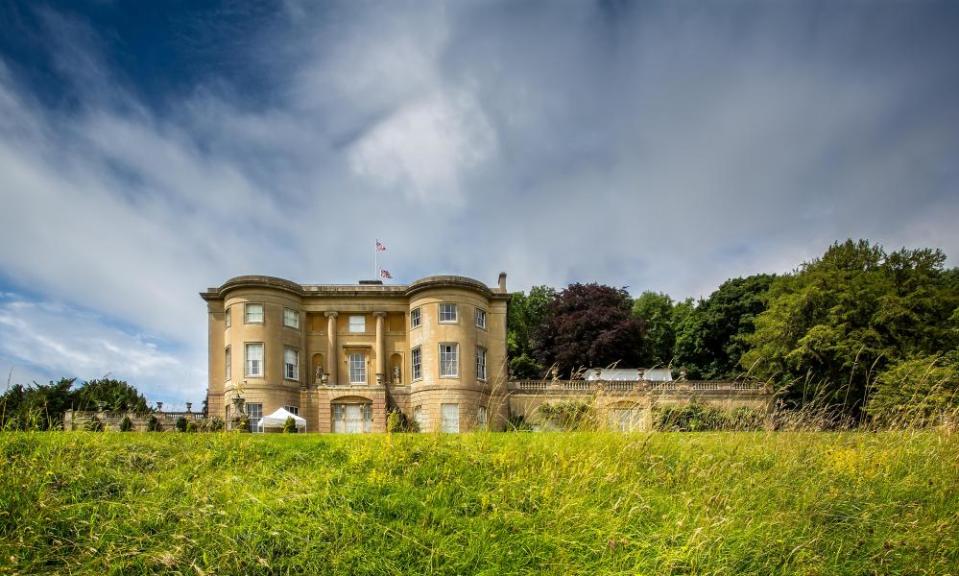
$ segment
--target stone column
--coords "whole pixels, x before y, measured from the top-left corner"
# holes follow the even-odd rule
[[[328,382],[329,385],[337,385],[338,365],[337,344],[336,340],[337,320],[338,312],[326,312],[325,314],[328,320],[327,332],[328,340],[328,346],[326,364],[326,368],[329,375]]]
[[[385,366],[386,366],[385,357],[385,335],[384,324],[386,312],[374,312],[376,324],[375,354],[376,358],[376,383],[381,385],[385,383],[386,379]]]

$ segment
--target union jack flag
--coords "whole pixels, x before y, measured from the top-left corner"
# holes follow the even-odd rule
[[[380,273],[381,278],[387,279],[391,279],[393,278],[389,271],[381,268]]]
[[[376,251],[386,251],[386,246],[378,240],[377,239],[375,244],[376,248]]]

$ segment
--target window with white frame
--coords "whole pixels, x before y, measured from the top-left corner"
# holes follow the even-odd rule
[[[348,358],[349,364],[349,373],[350,383],[359,384],[367,384],[365,355],[360,352],[354,352],[349,354]]]
[[[262,403],[246,403],[246,409],[249,420],[250,432],[256,432],[261,431],[258,425],[263,416]]]
[[[428,416],[426,412],[422,406],[416,406],[413,413],[414,419],[420,432],[429,432],[429,421]]]
[[[248,343],[245,345],[246,363],[246,370],[245,372],[247,377],[262,377],[264,373],[264,347],[263,343]]]
[[[475,325],[479,328],[486,329],[486,318],[487,314],[486,311],[479,308],[475,309]]]
[[[477,410],[477,419],[476,423],[478,428],[486,428],[488,424],[488,409],[484,406],[480,406]]]
[[[225,325],[226,328],[230,328],[232,323],[232,319],[231,308],[227,307],[225,311],[225,315],[224,319]]]
[[[440,345],[440,377],[454,377],[458,376],[458,345],[454,343],[444,343]]]
[[[299,380],[299,354],[297,350],[293,348],[287,347],[284,350],[284,378],[290,380]]]
[[[441,303],[439,306],[439,322],[444,323],[455,323],[458,321],[457,310],[457,305],[450,303]]]
[[[300,316],[298,312],[292,309],[284,308],[284,326],[298,329],[300,326]]]
[[[264,321],[264,308],[262,304],[245,304],[245,323],[250,324],[262,324]]]
[[[231,347],[227,346],[225,349],[225,380],[231,380],[232,364],[232,360]]]
[[[447,404],[445,403],[441,405],[441,431],[445,433],[459,433],[459,404]]]
[[[287,405],[289,406],[283,406],[283,409],[290,413],[294,415],[298,415],[298,408],[297,406],[293,406]]]
[[[481,347],[477,347],[475,360],[476,378],[480,380],[487,380],[486,361],[486,350]]]
[[[418,346],[411,350],[411,368],[412,380],[418,380],[422,378],[422,355],[421,348]]]
[[[350,315],[349,318],[349,333],[365,333],[365,316],[361,315]]]
[[[410,319],[411,329],[419,327],[421,324],[422,319],[421,316],[421,308],[416,308],[411,311],[410,315]]]

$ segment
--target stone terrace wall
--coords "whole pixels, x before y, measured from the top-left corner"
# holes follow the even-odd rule
[[[104,425],[106,430],[119,431],[121,423],[124,417],[129,417],[133,424],[133,431],[148,431],[148,425],[151,415],[158,419],[163,431],[176,431],[175,425],[178,418],[182,416],[188,421],[201,421],[205,419],[201,413],[187,412],[159,412],[153,413],[78,411],[68,410],[64,415],[64,430],[84,430],[87,424],[93,417],[97,417]]]

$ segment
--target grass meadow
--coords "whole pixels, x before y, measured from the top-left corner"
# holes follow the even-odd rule
[[[359,436],[30,432],[0,434],[0,571],[4,574],[489,574],[959,574],[959,436],[939,432],[825,433],[521,433],[448,435],[412,434]]]

